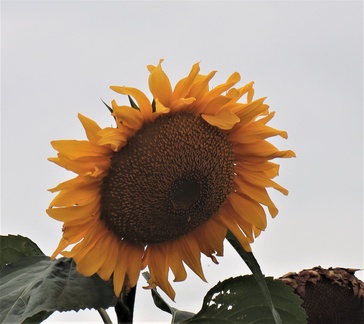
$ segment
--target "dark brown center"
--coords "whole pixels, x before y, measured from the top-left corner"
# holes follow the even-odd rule
[[[211,218],[225,201],[233,188],[234,166],[234,156],[225,133],[204,121],[201,117],[186,113],[178,113],[160,116],[152,123],[146,125],[132,137],[124,147],[113,155],[109,175],[104,179],[101,202],[102,210],[101,218],[118,237],[136,243],[150,244],[161,243],[174,240],[196,229]]]

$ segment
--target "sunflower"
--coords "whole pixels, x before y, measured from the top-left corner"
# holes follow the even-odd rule
[[[216,256],[223,256],[223,242],[229,229],[234,234],[245,250],[251,251],[250,244],[267,226],[265,206],[273,218],[279,212],[267,193],[267,187],[272,187],[287,195],[287,190],[270,179],[278,175],[279,165],[269,161],[275,158],[288,158],[296,155],[291,150],[280,151],[265,139],[277,135],[287,139],[287,133],[267,126],[274,114],[264,102],[265,98],[253,100],[253,81],[241,87],[234,87],[240,80],[239,73],[233,73],[226,82],[210,89],[208,84],[217,71],[204,75],[200,74],[199,64],[194,64],[188,76],[178,81],[173,90],[168,77],[162,69],[161,60],[157,66],[149,65],[149,86],[153,99],[149,100],[143,92],[135,88],[123,86],[110,86],[112,90],[128,97],[128,105],[119,105],[114,99],[109,107],[116,122],[116,127],[101,128],[92,120],[80,114],[79,118],[86,132],[87,140],[60,140],[52,142],[52,147],[60,153],[49,160],[68,170],[73,171],[77,176],[56,186],[50,192],[59,192],[47,210],[48,215],[63,223],[63,235],[52,259],[60,253],[75,260],[79,272],[87,277],[96,273],[105,281],[113,277],[115,295],[119,296],[124,286],[128,289],[136,285],[141,269],[148,267],[151,277],[148,283],[148,288],[159,286],[172,300],[176,295],[168,280],[169,270],[173,273],[175,282],[187,279],[185,264],[206,282],[201,264],[201,252],[217,263]],[[71,244],[72,250],[64,251]],[[244,96],[245,102],[238,101]]]

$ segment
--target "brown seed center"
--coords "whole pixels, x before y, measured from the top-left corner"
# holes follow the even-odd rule
[[[161,116],[152,123],[146,125],[132,137],[124,147],[113,155],[109,174],[104,180],[101,199],[102,213],[101,218],[106,224],[119,238],[138,243],[148,244],[161,243],[174,240],[196,229],[211,218],[218,210],[232,190],[234,173],[234,156],[225,133],[204,121],[201,117],[186,113],[177,113]]]

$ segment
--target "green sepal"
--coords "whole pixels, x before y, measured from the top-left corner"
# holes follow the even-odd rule
[[[151,105],[152,107],[152,113],[155,113],[156,111],[156,103],[154,98]]]
[[[100,98],[100,99],[110,112],[112,115],[113,113],[113,109]]]
[[[130,104],[131,107],[140,111],[140,109],[134,101],[130,95],[128,95],[128,97]]]

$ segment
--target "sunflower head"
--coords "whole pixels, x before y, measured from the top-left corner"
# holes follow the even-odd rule
[[[172,271],[177,282],[186,279],[185,264],[204,280],[200,257],[201,252],[210,257],[217,263],[215,255],[223,255],[223,242],[228,229],[234,234],[245,249],[250,251],[250,245],[266,226],[265,205],[273,218],[278,211],[267,192],[267,187],[272,187],[287,195],[287,191],[271,179],[278,175],[279,166],[269,160],[280,158],[294,157],[293,151],[281,151],[265,140],[269,137],[278,135],[286,139],[288,133],[266,126],[274,115],[264,102],[264,98],[253,100],[253,81],[241,87],[234,87],[240,80],[239,73],[233,73],[226,82],[210,89],[209,84],[216,71],[204,75],[200,74],[199,64],[195,64],[187,76],[179,81],[173,88],[161,65],[162,59],[157,66],[148,66],[151,99],[138,89],[124,86],[111,86],[112,90],[129,98],[128,103],[120,105],[113,99],[110,109],[116,122],[116,127],[101,128],[92,120],[82,115],[78,116],[85,129],[87,137],[85,141],[67,140],[52,141],[52,145],[59,153],[51,161],[75,173],[76,177],[60,184],[50,191],[58,192],[47,211],[50,216],[64,223],[62,240],[52,257],[60,253],[75,260],[78,271],[87,276],[96,273],[106,281],[113,275],[115,295],[119,295],[124,284],[127,288],[135,286],[141,269],[148,266],[151,276],[148,287],[160,286],[173,300],[175,295],[168,279],[168,272]],[[74,245],[70,252],[64,250],[70,245]]]
[[[305,269],[297,273],[288,273],[279,279],[293,288],[295,293],[301,297],[303,301],[302,307],[304,308],[307,314],[309,323],[364,323],[364,283],[355,276],[355,272],[360,269],[330,268],[326,269],[319,266],[311,269]]]

